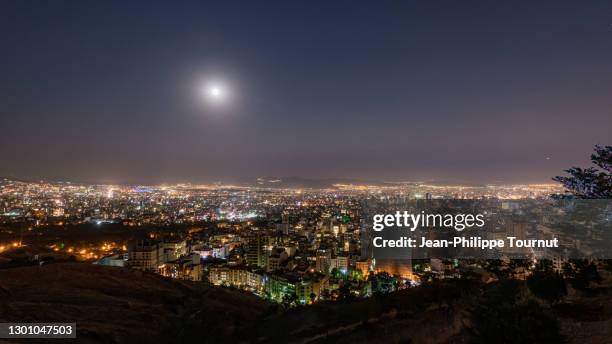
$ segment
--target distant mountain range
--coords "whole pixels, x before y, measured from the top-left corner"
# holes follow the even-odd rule
[[[461,182],[441,181],[386,181],[367,179],[343,178],[326,178],[320,179],[293,177],[262,177],[255,179],[247,179],[240,181],[240,184],[245,184],[251,186],[260,186],[286,188],[330,188],[337,184],[354,185],[389,186],[396,186],[410,184],[420,184],[425,183],[431,185],[456,185],[460,184],[466,186],[485,186],[482,184]]]
[[[233,185],[274,188],[310,188],[314,189],[333,188],[335,184],[358,185],[385,186],[396,186],[410,184],[420,184],[425,183],[431,185],[458,185],[478,187],[484,184],[466,182],[435,180],[405,181],[387,181],[368,179],[346,178],[313,178],[291,177],[282,177],[266,176],[268,177],[250,178],[245,178],[233,180],[210,182],[190,182],[193,184],[213,184],[226,185],[231,184]],[[69,180],[65,179],[52,178],[40,180],[31,180],[20,178],[8,178],[0,176],[0,183],[5,180],[24,182],[38,182],[42,181],[54,183],[70,183],[80,185],[116,184],[131,185],[150,185],[169,184],[190,183],[185,181],[179,182],[139,182],[135,181],[131,182],[115,183],[96,181]]]

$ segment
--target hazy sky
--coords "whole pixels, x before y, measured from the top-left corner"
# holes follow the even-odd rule
[[[202,181],[269,176],[292,176],[310,178],[343,177],[386,180],[517,181],[547,181],[570,165],[586,165],[594,143],[612,144],[612,1],[509,1],[504,4],[498,1],[179,1],[2,1],[0,8],[0,175],[23,178],[57,178],[87,181]],[[211,104],[197,96],[202,85],[212,80],[221,80],[229,92],[224,104]]]

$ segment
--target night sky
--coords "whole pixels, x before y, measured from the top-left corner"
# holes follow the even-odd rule
[[[262,176],[317,178],[350,178],[404,181],[424,180],[486,182],[546,182],[572,165],[587,165],[594,143],[612,144],[612,1],[508,1],[505,5],[497,1],[193,1],[1,1],[0,6],[0,176],[29,179],[47,178],[80,181],[125,182],[227,181]],[[229,96],[219,105],[202,98],[201,87],[212,80],[223,82]]]

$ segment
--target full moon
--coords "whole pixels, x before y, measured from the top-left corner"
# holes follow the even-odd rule
[[[224,101],[227,97],[228,96],[228,92],[225,86],[221,84],[217,83],[213,83],[206,85],[206,86],[204,90],[205,96],[207,100],[217,103]]]
[[[223,93],[221,89],[221,88],[215,86],[211,88],[210,89],[210,96],[214,98],[218,98],[222,97]]]

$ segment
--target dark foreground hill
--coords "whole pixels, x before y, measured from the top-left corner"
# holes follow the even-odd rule
[[[62,263],[0,270],[0,322],[77,322],[79,342],[169,342],[172,336],[179,334],[181,326],[192,316],[202,314],[211,314],[207,319],[208,328],[217,330],[216,336],[234,337],[238,327],[242,324],[255,321],[269,304],[253,295],[231,290],[211,287],[201,284],[191,284],[169,279],[156,275],[127,269],[106,267],[80,263]],[[202,329],[202,339],[208,338],[207,329]]]
[[[77,322],[78,343],[178,343],[187,342],[210,343],[216,342],[273,343],[473,343],[499,342],[514,343],[547,343],[565,340],[571,343],[603,343],[610,338],[612,327],[612,300],[609,286],[602,286],[587,297],[576,294],[561,303],[551,306],[532,296],[524,282],[512,281],[484,284],[477,280],[458,280],[444,281],[369,299],[326,303],[286,310],[281,307],[240,291],[172,280],[153,274],[126,269],[104,267],[81,263],[57,263],[48,265],[0,269],[0,322]]]
[[[79,342],[125,343],[142,341],[147,343],[196,341],[206,343],[218,341],[255,342],[292,342],[301,343],[326,341],[343,342],[368,342],[386,339],[392,341],[410,338],[416,342],[443,342],[460,332],[461,326],[460,317],[445,302],[435,303],[436,299],[452,300],[461,296],[461,289],[439,288],[420,288],[409,293],[401,292],[380,298],[339,303],[329,303],[287,310],[278,305],[269,303],[253,295],[235,290],[212,287],[202,283],[187,283],[129,269],[113,268],[81,263],[57,263],[47,265],[0,269],[0,322],[77,322]]]

